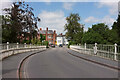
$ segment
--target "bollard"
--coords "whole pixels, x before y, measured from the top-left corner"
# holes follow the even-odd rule
[[[7,42],[7,51],[9,48],[9,42]]]
[[[115,60],[117,60],[117,44],[115,42],[114,46],[115,48],[114,59]]]

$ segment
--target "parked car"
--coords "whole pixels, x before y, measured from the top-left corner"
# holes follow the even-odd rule
[[[50,46],[55,48],[55,45],[54,44],[50,44]]]
[[[59,47],[63,47],[63,45],[61,44],[59,44]]]

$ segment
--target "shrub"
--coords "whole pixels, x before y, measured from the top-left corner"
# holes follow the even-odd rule
[[[41,44],[46,45],[46,48],[49,48],[48,44],[50,43],[47,41],[45,41]]]

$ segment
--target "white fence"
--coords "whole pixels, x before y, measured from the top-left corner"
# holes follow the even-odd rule
[[[7,44],[1,44],[0,47],[1,51],[0,49],[0,60],[1,60],[7,57],[11,56],[15,54],[26,52],[30,51],[41,50],[46,49],[46,46],[41,46],[37,45],[25,44],[27,43],[23,44],[17,44],[19,43],[9,44],[7,41]]]
[[[92,55],[98,56],[104,58],[106,58],[118,61],[119,59],[120,61],[120,46],[116,45],[118,44],[111,45],[97,44],[98,43],[92,44],[86,44],[86,43],[83,45],[79,45],[81,46],[75,45],[71,45],[70,48],[78,51],[81,53]]]
[[[39,45],[25,44],[27,43],[21,44],[17,43],[9,44],[9,42],[2,44],[0,44],[0,50],[4,51],[5,50],[15,49],[26,48],[36,48],[41,46]]]

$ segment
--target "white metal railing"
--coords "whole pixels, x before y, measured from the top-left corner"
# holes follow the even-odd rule
[[[8,44],[0,44],[0,50],[1,48],[0,53],[0,61],[5,58],[11,56],[15,54],[22,53],[30,51],[35,51],[38,50],[36,51],[41,50],[45,50],[46,48],[46,46],[35,45],[29,44],[24,43],[26,44],[13,43],[15,44],[9,44],[9,42],[6,43]]]
[[[104,58],[106,58],[118,61],[119,59],[120,61],[120,46],[116,44],[112,45],[98,44],[97,43],[93,44],[86,44],[86,43],[83,45],[79,45],[81,46],[75,45],[71,45],[70,48],[76,49],[80,52],[86,54],[98,56]]]
[[[9,42],[2,44],[0,44],[0,50],[3,51],[12,49],[16,49],[27,48],[35,48],[40,47],[40,45],[36,45],[28,44],[24,43],[24,44],[15,43],[9,44]]]

